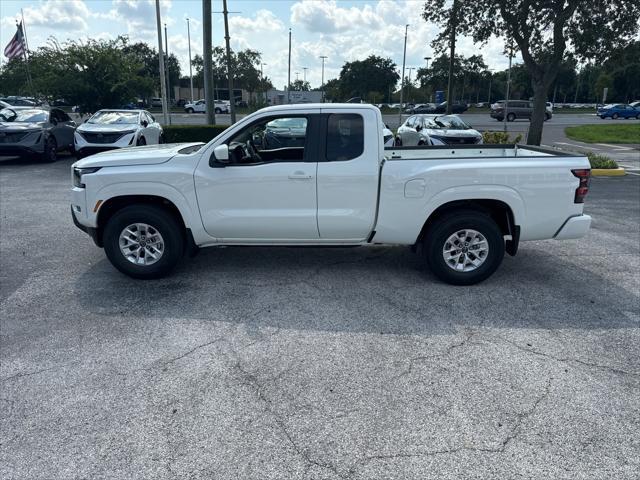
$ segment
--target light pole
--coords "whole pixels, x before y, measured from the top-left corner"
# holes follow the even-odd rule
[[[171,124],[171,117],[170,110],[171,106],[170,79],[169,56],[168,50],[167,29],[166,23],[164,24],[165,42],[166,67],[166,74],[167,92],[168,98],[167,98],[169,114],[169,124]]]
[[[212,21],[211,0],[203,0],[202,4],[203,12],[203,55],[205,104],[205,108],[207,119],[207,124],[211,125],[215,125],[214,92],[214,87],[212,69]]]
[[[291,73],[291,38],[292,40],[291,33],[291,28],[289,28],[289,36],[288,57],[288,70],[287,91],[287,102],[289,105],[290,101]]]
[[[261,71],[260,69],[261,75],[261,81],[263,88],[263,93],[264,91],[263,101],[266,105],[267,102],[266,100],[267,94],[267,92],[266,87],[264,81],[263,67],[268,65],[265,63],[261,63]]]
[[[412,100],[409,97],[411,93],[411,85],[412,87],[411,76],[412,70],[416,68],[414,67],[407,67],[408,71],[409,71],[408,75],[407,86],[407,100],[408,102]]]
[[[406,24],[405,29],[404,47],[403,54],[403,62],[401,79],[400,92],[399,120],[399,124],[402,125],[402,113],[403,103],[404,77],[406,58],[406,49],[408,29],[409,24]]]
[[[426,62],[426,72],[428,75],[429,65],[429,59],[430,61],[432,57],[427,56],[423,58]],[[431,99],[429,96],[428,100],[430,101]],[[427,89],[430,90],[430,89],[431,88]]]
[[[303,75],[304,81],[306,84],[306,76],[308,68],[309,67],[303,67],[303,73],[304,71]]]
[[[321,82],[322,103],[324,103],[325,92],[324,91],[324,67],[325,61],[328,57],[323,55],[323,56],[318,57],[322,59]]]
[[[509,48],[509,63],[507,80],[506,91],[505,105],[504,112],[504,127],[503,129],[505,133],[507,132],[508,114],[509,97],[510,91],[511,74],[511,70],[513,54],[513,47],[510,43]]]
[[[491,105],[491,95],[492,77],[493,74],[492,74],[491,70],[488,70],[489,74],[489,82],[488,99],[488,103],[487,101],[489,108]]]
[[[189,60],[190,82],[190,99],[192,103],[194,101],[193,88],[192,62],[191,52],[190,39],[190,25],[189,18],[187,18],[188,38],[188,48]]]
[[[299,79],[299,73],[301,72],[294,72],[296,76],[296,83]]]
[[[162,35],[160,15],[160,9],[159,0],[156,0],[156,20],[157,26],[159,61],[159,67],[161,90],[162,106],[164,123],[168,125],[168,117],[166,97],[166,90],[163,48],[162,47]]]

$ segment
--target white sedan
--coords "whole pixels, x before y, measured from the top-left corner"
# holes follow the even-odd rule
[[[76,156],[79,159],[98,152],[132,146],[148,145],[164,143],[162,127],[149,112],[142,110],[108,110],[104,109],[97,112],[76,129],[74,136],[74,144]]]
[[[202,99],[195,102],[190,102],[185,104],[184,107],[186,113],[206,113],[206,101]],[[214,103],[214,112],[217,114],[230,112],[230,104],[226,101],[220,101],[216,100]]]

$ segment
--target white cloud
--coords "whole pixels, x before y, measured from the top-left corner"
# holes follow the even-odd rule
[[[88,25],[87,20],[91,15],[89,10],[83,0],[48,0],[35,7],[28,7],[24,8],[24,16],[28,28],[33,27],[45,27],[56,30],[71,31],[84,31],[88,30]]]

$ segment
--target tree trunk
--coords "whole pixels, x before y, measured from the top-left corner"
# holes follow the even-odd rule
[[[546,105],[549,83],[542,80],[533,79],[532,82],[534,91],[533,106],[533,110],[531,118],[527,141],[527,145],[541,145],[543,126],[546,113]]]

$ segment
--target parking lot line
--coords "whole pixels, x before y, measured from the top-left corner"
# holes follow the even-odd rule
[[[608,147],[612,148],[616,150],[633,150],[633,148],[620,146],[621,145],[613,145],[601,143],[597,143],[597,145]]]

